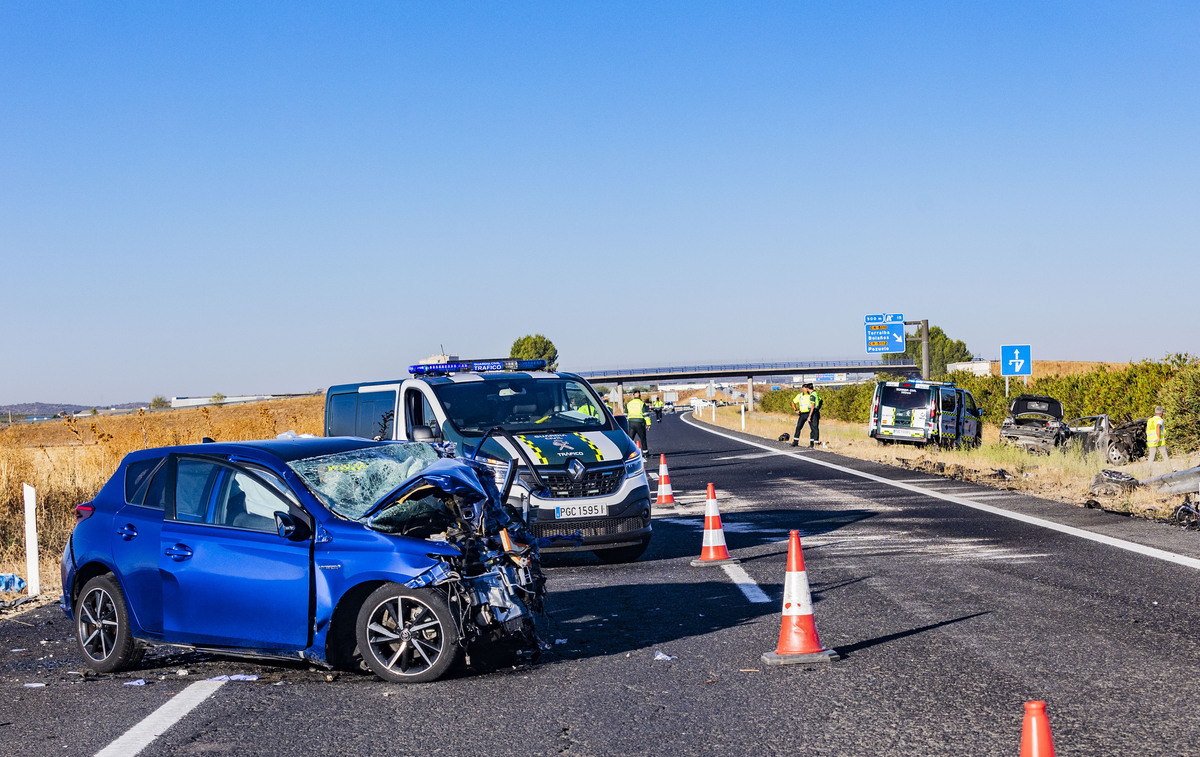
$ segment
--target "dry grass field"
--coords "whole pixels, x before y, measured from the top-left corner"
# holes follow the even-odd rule
[[[1156,519],[1166,518],[1183,497],[1179,496],[1160,498],[1149,490],[1139,489],[1117,500],[1099,500],[1088,492],[1094,476],[1108,466],[1098,455],[1081,453],[1078,449],[1055,450],[1050,456],[1035,456],[999,442],[998,428],[984,425],[983,446],[972,450],[939,450],[901,444],[882,445],[866,436],[865,426],[823,418],[820,425],[822,442],[832,452],[928,473],[939,474],[1080,506],[1091,500],[1110,510]],[[795,415],[754,412],[747,416],[745,432],[769,439],[794,431]],[[1200,453],[1189,456],[1172,457],[1170,463],[1157,463],[1153,466],[1143,460],[1122,466],[1120,470],[1140,479],[1200,465]],[[715,425],[741,430],[741,419],[738,407],[717,408]],[[703,419],[712,422],[711,410],[704,410]],[[802,431],[802,440],[807,443],[808,429]]]
[[[38,535],[43,595],[56,596],[59,589],[59,561],[74,522],[74,507],[93,498],[128,452],[140,449],[200,442],[206,436],[221,442],[271,438],[285,431],[322,434],[324,397],[316,396],[240,405],[146,412],[123,416],[73,419],[11,426],[0,429],[0,573],[13,572],[25,577],[24,511],[22,483],[34,486],[38,496]]]

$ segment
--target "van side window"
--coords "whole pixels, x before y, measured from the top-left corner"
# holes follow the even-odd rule
[[[968,412],[973,415],[978,414],[978,410],[972,395],[970,393],[964,392],[965,405]]]
[[[396,395],[396,391],[373,392],[359,393],[356,423],[354,435],[362,438],[371,439],[378,437],[382,439],[391,439],[393,435]]]
[[[956,409],[955,394],[954,390],[943,390],[941,396],[940,411],[953,413]]]
[[[326,422],[327,426],[326,431],[326,436],[355,436],[358,399],[358,393],[334,394],[329,401],[329,408]]]
[[[423,392],[416,388],[407,390],[405,395],[406,417],[406,436],[411,439],[413,428],[419,426],[435,429],[439,427],[437,417],[429,401]]]

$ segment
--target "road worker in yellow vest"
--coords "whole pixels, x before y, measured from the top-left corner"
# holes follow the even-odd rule
[[[1163,461],[1169,461],[1169,456],[1165,444],[1165,422],[1163,417],[1164,407],[1158,406],[1155,410],[1155,414],[1147,420],[1146,434],[1149,459],[1150,464],[1155,461],[1157,452],[1161,450]]]
[[[651,424],[651,420],[646,413],[646,404],[641,398],[640,391],[634,390],[633,399],[626,403],[626,414],[629,425],[631,438],[638,442],[640,437],[640,446],[644,456],[649,454],[647,435],[647,429]]]
[[[821,398],[814,392],[812,384],[803,384],[801,392],[792,399],[793,406],[798,413],[798,421],[791,442],[791,446],[797,446],[802,428],[806,422],[809,423],[810,437],[809,447],[812,448],[819,439],[819,423]]]

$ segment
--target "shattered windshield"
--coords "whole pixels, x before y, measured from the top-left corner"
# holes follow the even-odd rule
[[[600,401],[586,383],[563,377],[538,377],[513,375],[459,383],[438,384],[432,387],[452,424],[466,435],[480,435],[497,425],[513,432],[538,431],[575,431],[608,429],[608,423]]]
[[[335,454],[294,460],[287,464],[331,510],[347,518],[358,519],[381,498],[405,481],[438,460],[438,455],[432,446],[422,443],[397,443],[371,447]]]

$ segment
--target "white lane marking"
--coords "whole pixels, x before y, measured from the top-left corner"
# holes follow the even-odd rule
[[[767,603],[771,600],[739,564],[726,564],[721,566],[723,570],[751,603]]]
[[[187,687],[95,755],[95,757],[132,757],[141,751],[221,687],[225,681],[199,681]]]
[[[1009,511],[982,503],[864,472],[799,454],[773,449],[764,445],[719,432],[699,425],[685,417],[684,421],[695,428],[726,439],[770,451],[779,456],[785,456],[875,482],[968,507],[1040,527],[1085,539],[1179,565],[1200,570],[1200,559],[1188,557],[1104,535],[1019,513]]]

